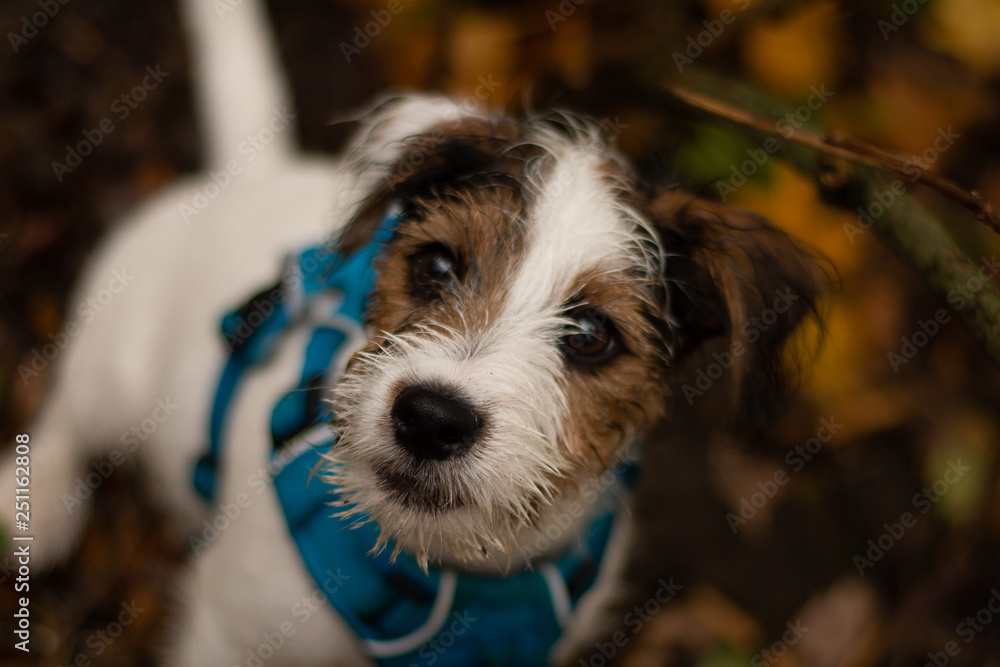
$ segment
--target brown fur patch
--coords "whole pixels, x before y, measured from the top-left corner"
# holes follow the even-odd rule
[[[519,193],[509,188],[486,188],[481,190],[449,193],[442,199],[420,199],[414,202],[413,211],[401,225],[393,242],[376,265],[377,277],[368,315],[369,326],[376,332],[378,345],[384,332],[399,334],[429,320],[464,334],[472,334],[484,328],[502,309],[506,294],[505,281],[522,257],[524,248],[523,203]],[[460,269],[456,288],[429,303],[413,295],[411,281],[411,258],[428,244],[442,244],[456,252]]]
[[[368,313],[368,324],[377,333],[368,350],[373,351],[385,340],[385,333],[402,334],[430,321],[456,331],[460,338],[472,340],[503,310],[510,279],[524,254],[530,196],[522,186],[526,161],[538,155],[537,149],[516,144],[521,134],[511,126],[499,127],[474,121],[415,139],[382,190],[370,198],[371,219],[378,219],[391,197],[417,192],[407,203],[407,214],[377,265],[377,278]],[[565,385],[571,412],[561,444],[569,457],[593,472],[601,472],[627,441],[650,426],[664,413],[666,364],[661,332],[653,323],[662,311],[653,301],[653,287],[637,276],[641,273],[592,267],[580,274],[565,300],[590,304],[611,319],[625,349],[621,355],[598,368],[579,368],[567,360]],[[456,287],[429,303],[414,296],[411,284],[411,259],[421,248],[438,243],[456,251],[461,269]],[[477,158],[489,157],[482,165],[454,180],[440,161],[452,159],[470,149]],[[619,166],[609,161],[603,167],[611,186],[620,187],[623,175]],[[405,166],[420,161],[428,171],[407,173]],[[367,230],[364,210],[352,225]],[[552,479],[559,487],[574,481]]]
[[[666,278],[671,321],[670,342],[675,360],[714,336],[727,335],[734,358],[732,386],[741,411],[751,425],[760,423],[780,401],[789,375],[782,353],[785,344],[804,318],[818,315],[818,302],[825,283],[815,258],[761,216],[723,204],[700,199],[680,190],[671,190],[639,203],[658,228],[667,255]],[[769,324],[764,318],[775,318]]]
[[[522,127],[512,121],[491,122],[479,118],[443,124],[409,140],[407,149],[393,167],[381,187],[370,196],[339,240],[342,253],[367,243],[392,200],[402,200],[406,211],[393,240],[376,266],[377,278],[368,313],[368,324],[377,334],[405,332],[416,324],[430,320],[465,333],[473,332],[501,310],[504,298],[503,277],[508,276],[523,254],[525,238],[524,219],[529,203],[524,183],[528,162],[542,153],[539,147],[523,143]],[[439,243],[455,251],[462,272],[455,290],[428,304],[412,295],[410,261],[416,252],[431,243]],[[384,337],[379,334],[368,350],[375,349]]]
[[[560,443],[569,457],[584,468],[600,473],[620,450],[664,415],[671,362],[708,338],[725,333],[748,348],[734,366],[735,383],[748,392],[773,390],[779,373],[782,343],[814,303],[819,283],[812,260],[779,231],[757,216],[675,191],[644,199],[627,192],[628,175],[611,159],[601,166],[608,183],[656,225],[667,253],[666,284],[653,284],[641,268],[583,267],[563,305],[585,303],[610,318],[625,350],[605,363],[591,368],[564,361],[564,383],[570,414]],[[403,200],[405,212],[393,239],[377,263],[377,278],[367,318],[375,336],[367,351],[376,350],[388,334],[403,334],[431,322],[469,342],[468,356],[474,356],[477,332],[486,330],[503,311],[510,281],[524,255],[532,193],[525,186],[526,165],[542,151],[523,142],[523,132],[516,123],[463,120],[413,138],[381,186],[373,193],[343,235],[340,246],[346,251],[367,241],[391,200]],[[427,299],[413,293],[411,260],[425,247],[438,243],[454,252],[459,264],[456,284],[437,298]],[[780,288],[791,288],[802,301],[779,323],[752,342],[744,327],[769,306]],[[560,486],[574,481],[553,480]],[[663,320],[668,305],[670,322]]]
[[[483,119],[467,118],[437,126],[422,134],[409,138],[405,150],[389,171],[381,184],[366,200],[342,232],[338,241],[338,250],[347,255],[365,245],[375,232],[388,205],[396,198],[407,201],[422,197],[440,195],[443,184],[470,189],[488,186],[510,186],[520,189],[528,160],[541,154],[539,147],[522,143],[523,137],[521,125],[509,120],[488,121]]]
[[[580,367],[566,361],[567,377],[566,388],[571,414],[564,437],[566,450],[587,468],[598,473],[606,469],[623,447],[656,422],[665,413],[665,398],[669,392],[666,382],[667,359],[660,330],[653,323],[661,309],[652,301],[653,287],[633,272],[592,270],[578,275],[571,300],[585,303],[607,316],[617,332],[623,351],[610,361],[594,368]]]

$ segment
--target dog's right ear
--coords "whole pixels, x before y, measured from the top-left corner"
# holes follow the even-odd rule
[[[369,243],[380,226],[382,219],[392,202],[391,189],[384,184],[362,201],[359,207],[339,233],[334,244],[336,252],[346,257],[350,256]]]
[[[474,137],[463,134],[439,134],[411,137],[403,154],[389,169],[370,193],[360,204],[349,222],[343,229],[337,242],[337,250],[344,255],[350,255],[368,243],[380,227],[387,210],[394,201],[405,205],[421,197],[425,197],[465,174],[485,169],[494,159],[493,153],[482,146],[485,140],[479,141]]]
[[[371,187],[370,193],[360,204],[338,239],[337,250],[348,256],[368,243],[380,226],[386,211],[393,202],[401,202],[405,212],[409,204],[422,199],[446,196],[448,192],[464,188],[479,188],[492,184],[518,185],[517,176],[536,149],[529,145],[515,146],[519,139],[519,129],[516,124],[503,120],[469,116],[440,122],[422,133],[396,140],[397,156],[389,166],[375,166],[380,173],[378,182]]]
[[[824,280],[815,258],[761,216],[743,210],[698,198],[676,189],[657,195],[648,205],[666,255],[665,278],[668,344],[675,362],[712,337],[728,336],[732,358],[732,386],[751,421],[759,421],[784,393],[788,372],[783,354],[785,343],[805,317],[816,314]]]

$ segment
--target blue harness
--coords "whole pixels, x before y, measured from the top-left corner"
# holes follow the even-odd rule
[[[376,663],[389,667],[493,665],[543,665],[579,599],[592,586],[614,524],[619,484],[630,486],[636,470],[627,464],[616,483],[605,490],[605,507],[567,551],[556,560],[534,563],[533,568],[503,576],[487,576],[431,566],[426,574],[405,551],[391,562],[391,547],[373,554],[379,531],[372,522],[361,525],[333,514],[330,504],[337,500],[337,489],[313,477],[322,467],[322,454],[336,443],[328,424],[332,416],[322,398],[341,373],[352,346],[343,343],[362,336],[363,312],[374,281],[373,262],[391,236],[400,214],[396,207],[389,211],[372,242],[348,258],[319,246],[290,257],[280,281],[222,319],[222,330],[231,352],[220,378],[210,418],[208,451],[196,462],[194,488],[209,501],[214,496],[227,413],[244,372],[268,359],[287,330],[308,325],[312,331],[308,342],[299,386],[279,399],[272,414],[271,429],[274,448],[268,468],[290,532],[311,575],[339,615],[350,625]]]

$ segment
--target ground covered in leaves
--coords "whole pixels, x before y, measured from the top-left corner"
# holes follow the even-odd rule
[[[645,443],[647,460],[637,513],[649,527],[635,558],[634,590],[623,598],[619,643],[596,643],[592,666],[609,657],[628,665],[1000,665],[1000,424],[1000,371],[956,321],[955,313],[983,284],[957,284],[947,298],[937,297],[862,224],[880,210],[842,211],[824,203],[815,182],[795,171],[771,145],[753,144],[732,126],[679,105],[663,92],[663,83],[695,87],[720,76],[758,109],[765,98],[784,126],[834,130],[874,143],[1000,203],[1000,6],[990,0],[756,0],[477,2],[407,0],[394,4],[373,0],[273,0],[269,5],[296,98],[301,142],[308,150],[335,153],[350,127],[329,122],[389,86],[444,90],[471,101],[516,107],[558,104],[586,111],[648,172],[764,214],[827,258],[834,289],[825,309],[824,346],[808,357],[801,389],[771,431],[752,437],[719,429],[727,392],[721,345],[694,359],[680,373],[675,417]],[[121,215],[164,184],[198,167],[200,158],[184,39],[173,2],[110,0],[65,3],[42,21],[38,0],[14,0],[0,8],[0,277],[0,442],[26,426],[45,389],[49,363],[36,363],[38,374],[18,372],[59,336],[76,306],[69,289],[95,245]],[[33,653],[26,657],[11,649],[10,622],[15,603],[9,560],[0,572],[0,665],[151,665],[168,622],[173,575],[188,559],[187,546],[171,537],[133,472],[122,465],[99,487],[88,529],[72,564],[32,582]],[[961,209],[902,175],[898,188],[883,193],[883,207],[904,193],[928,207],[995,284],[999,238]],[[125,101],[149,68],[166,73],[139,101]],[[87,156],[70,155],[84,139],[93,143]]]

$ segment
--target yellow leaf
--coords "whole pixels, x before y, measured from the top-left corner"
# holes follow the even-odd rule
[[[816,188],[811,180],[779,160],[772,160],[774,168],[772,180],[769,186],[763,186],[751,181],[737,191],[731,200],[732,204],[758,212],[792,235],[820,253],[836,267],[841,276],[851,275],[862,256],[862,246],[856,242],[852,244],[843,225],[856,223],[856,215],[827,205],[820,201]]]
[[[581,13],[580,17],[560,25],[553,35],[552,52],[553,64],[557,70],[569,84],[580,87],[586,85],[590,77],[592,66],[592,39],[589,15]]]
[[[797,99],[807,97],[811,86],[832,85],[837,81],[843,56],[842,52],[845,42],[843,18],[836,2],[823,0],[808,5],[777,20],[761,19],[750,26],[745,33],[742,44],[743,59],[752,76],[763,85],[776,92]]]
[[[519,32],[513,21],[503,15],[469,12],[457,17],[448,40],[446,54],[450,74],[445,87],[448,93],[474,104],[501,104],[509,97],[516,54],[514,50]]]
[[[920,33],[925,43],[953,56],[979,73],[985,75],[1000,71],[1000,4],[994,0],[949,0],[945,2],[935,2],[928,9],[927,20],[918,24]]]
[[[949,127],[960,134],[964,132],[963,127],[990,112],[981,89],[968,80],[948,75],[952,70],[926,56],[917,54],[908,59],[908,68],[903,61],[889,60],[873,65],[863,96],[835,96],[824,110],[824,118],[832,126],[846,129],[854,136],[900,154],[902,158],[921,157],[925,150],[934,158],[928,166],[939,168],[938,160],[946,158],[949,149],[954,143]],[[910,179],[904,179],[905,185],[910,186]],[[935,141],[942,150],[934,149]],[[942,134],[947,141],[941,142]]]
[[[957,406],[933,418],[929,435],[930,444],[924,464],[924,489],[921,496],[926,499],[925,507],[933,508],[953,521],[971,523],[978,520],[977,511],[988,488],[988,482],[997,434],[994,417],[965,406]]]

